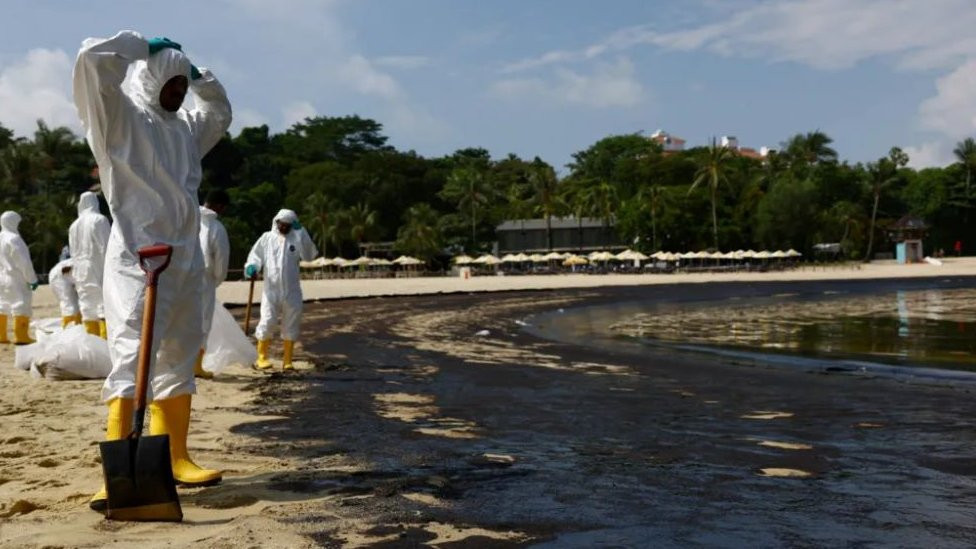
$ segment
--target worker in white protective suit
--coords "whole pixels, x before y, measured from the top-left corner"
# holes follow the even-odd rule
[[[12,211],[5,211],[0,216],[0,343],[10,343],[7,333],[8,316],[13,317],[14,338],[13,343],[17,345],[29,344],[35,341],[29,337],[29,327],[32,308],[32,292],[37,288],[38,282],[27,247],[18,230],[21,219],[20,215]]]
[[[154,244],[167,244],[174,247],[170,265],[159,279],[150,383],[150,434],[169,434],[174,479],[182,485],[209,485],[221,481],[221,472],[199,468],[190,458],[186,447],[192,395],[195,391],[194,364],[203,341],[202,302],[204,263],[199,243],[200,222],[197,194],[202,175],[201,158],[217,143],[231,123],[231,108],[224,89],[210,71],[193,66],[178,44],[162,37],[147,40],[137,33],[123,30],[110,39],[86,39],[78,55],[73,74],[74,101],[99,168],[101,185],[114,221],[107,248],[104,275],[104,305],[112,367],[101,394],[108,405],[107,440],[125,438],[131,429],[137,360],[144,304],[145,276],[139,265],[137,249]],[[89,503],[94,510],[104,510],[107,502],[104,487]],[[187,91],[195,95],[196,108],[192,111],[181,108]],[[122,89],[129,66],[133,69],[130,88]]]
[[[79,297],[77,292],[72,259],[68,258],[60,261],[49,271],[48,283],[59,303],[63,328],[73,324],[82,324],[82,317],[79,304]]]
[[[203,358],[205,354],[205,345],[212,325],[216,299],[216,289],[226,279],[229,265],[230,247],[228,236],[225,228],[218,218],[229,204],[229,197],[225,191],[218,189],[209,193],[200,211],[201,221],[199,238],[204,260],[203,295],[202,318],[204,334],[203,341],[194,370],[196,377],[213,378],[212,374],[203,370]]]
[[[317,256],[318,251],[308,234],[301,226],[295,212],[282,208],[275,217],[270,231],[264,233],[253,246],[248,256],[245,271],[246,279],[254,278],[263,268],[264,280],[260,311],[261,317],[256,329],[258,360],[256,365],[257,369],[267,369],[272,365],[267,356],[273,331],[280,320],[284,350],[282,364],[284,370],[291,370],[295,342],[299,334],[303,298],[300,280],[299,261],[310,261]]]
[[[90,192],[85,192],[80,195],[78,203],[78,217],[69,227],[69,243],[70,255],[73,260],[73,275],[77,290],[81,315],[87,332],[103,338],[107,337],[102,288],[105,255],[111,229],[111,224],[106,216],[101,214],[97,194]]]

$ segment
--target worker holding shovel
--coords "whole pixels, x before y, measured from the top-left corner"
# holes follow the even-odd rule
[[[195,391],[194,365],[203,342],[202,314],[204,263],[199,241],[200,216],[196,198],[202,175],[201,158],[221,139],[231,123],[231,108],[224,89],[211,72],[193,66],[178,44],[165,38],[146,39],[133,31],[123,31],[108,39],[86,39],[78,55],[73,74],[74,100],[90,146],[98,164],[103,192],[114,220],[106,252],[104,275],[104,307],[112,369],[103,386],[102,399],[108,403],[107,440],[119,440],[134,436],[132,424],[141,425],[142,409],[133,415],[140,347],[151,349],[146,362],[151,435],[168,435],[172,478],[184,485],[208,485],[221,481],[221,472],[200,468],[190,458],[186,447],[192,395]],[[165,248],[170,256],[166,273],[153,280],[155,310],[144,330],[143,321],[147,283],[143,250]],[[115,484],[109,482],[107,499],[105,487],[91,499],[90,507],[111,512],[111,493]],[[197,107],[192,111],[181,108],[188,90],[194,93]],[[134,70],[129,87],[122,88],[130,65]],[[147,333],[154,333],[150,341],[139,341]],[[150,504],[148,520],[166,520],[152,515]]]

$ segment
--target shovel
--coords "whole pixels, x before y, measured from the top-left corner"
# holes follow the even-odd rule
[[[140,266],[146,274],[145,303],[137,371],[132,431],[127,438],[100,443],[107,498],[106,518],[114,520],[135,521],[182,521],[182,513],[172,473],[168,435],[142,436],[147,402],[146,401],[153,337],[158,279],[160,274],[169,266],[173,248],[168,245],[156,245],[138,249]],[[154,258],[165,258],[161,265],[153,269],[147,267],[146,261]]]

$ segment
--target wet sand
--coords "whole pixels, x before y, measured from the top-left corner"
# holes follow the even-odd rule
[[[95,442],[101,437],[104,408],[97,402],[99,382],[47,382],[10,369],[10,346],[0,352],[0,546],[199,545],[214,547],[251,546],[504,547],[537,544],[559,546],[784,546],[882,545],[964,547],[976,539],[975,403],[968,388],[920,385],[733,364],[719,358],[672,352],[636,354],[574,342],[544,340],[527,333],[519,322],[536,313],[625,300],[719,299],[732,294],[771,295],[787,291],[871,291],[875,282],[764,283],[576,289],[554,291],[358,299],[307,304],[298,373],[265,375],[241,368],[199,386],[191,446],[200,463],[229,471],[221,486],[181,491],[187,520],[181,526],[110,523],[84,508],[100,477]]]

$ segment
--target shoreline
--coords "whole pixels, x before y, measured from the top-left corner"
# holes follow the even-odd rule
[[[202,464],[228,471],[221,486],[179,491],[187,520],[180,525],[107,522],[84,506],[98,482],[97,445],[103,433],[104,407],[97,401],[100,382],[48,382],[11,370],[12,347],[0,347],[0,416],[4,421],[0,472],[0,545],[13,547],[206,545],[216,547],[456,544],[460,547],[522,547],[530,544],[635,545],[652,538],[666,544],[839,545],[857,540],[923,546],[961,545],[976,536],[967,514],[945,511],[976,507],[976,495],[967,489],[976,473],[970,454],[976,404],[957,389],[906,384],[883,379],[854,382],[849,378],[766,368],[742,368],[727,361],[679,353],[644,356],[540,339],[524,331],[517,321],[548,311],[640,299],[698,300],[721,294],[765,295],[791,288],[871,287],[872,280],[663,287],[658,285],[344,300],[306,304],[297,373],[264,375],[242,367],[199,384],[190,438],[192,455]],[[13,510],[20,500],[38,507],[27,512]]]

